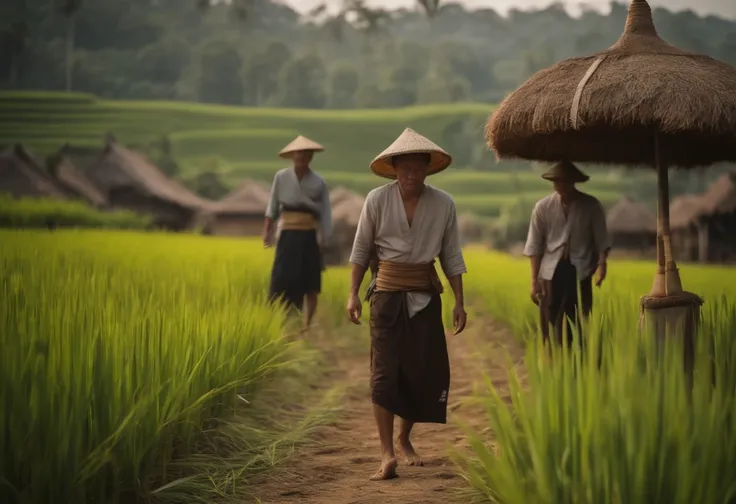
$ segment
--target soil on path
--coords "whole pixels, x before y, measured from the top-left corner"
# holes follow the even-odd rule
[[[479,406],[470,402],[477,387],[484,388],[483,381],[488,376],[502,395],[507,394],[509,362],[518,364],[522,356],[521,347],[504,327],[490,322],[476,321],[459,336],[447,335],[451,364],[452,379],[448,410],[448,421],[446,425],[420,424],[414,428],[413,443],[424,462],[424,467],[407,467],[399,456],[398,479],[376,482],[368,481],[380,465],[379,441],[373,418],[369,387],[369,362],[365,352],[334,356],[341,365],[333,379],[348,382],[349,391],[344,400],[339,419],[319,432],[318,442],[298,450],[292,462],[266,474],[249,489],[255,501],[264,504],[326,503],[335,504],[436,504],[461,501],[454,490],[463,488],[464,484],[450,458],[451,450],[467,448],[464,434],[458,422],[488,433],[486,416]]]

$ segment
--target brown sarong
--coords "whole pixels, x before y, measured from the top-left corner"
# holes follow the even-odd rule
[[[592,310],[592,275],[578,281],[576,268],[569,260],[563,258],[557,265],[552,280],[542,280],[545,284],[547,296],[540,301],[540,315],[543,337],[546,342],[549,338],[549,323],[553,326],[554,336],[556,343],[561,344],[565,335],[569,345],[573,343],[574,336],[570,320],[574,320],[582,343],[581,320],[588,317]],[[578,300],[578,282],[580,287],[580,310]]]
[[[434,294],[428,306],[410,318],[408,312],[406,293],[401,291],[376,291],[370,297],[371,356],[371,390],[373,403],[408,421],[427,423],[446,423],[446,411],[450,382],[450,368],[442,316],[442,302],[439,294]]]
[[[375,286],[377,291],[385,291],[392,292],[396,291],[411,292],[435,292],[441,294],[443,290],[442,284],[434,266],[435,261],[428,263],[421,264],[399,263],[381,260],[378,264],[378,268],[376,282]]]
[[[308,212],[290,211],[284,210],[281,215],[282,225],[282,230],[313,230],[317,229],[318,225],[317,221],[314,215]]]

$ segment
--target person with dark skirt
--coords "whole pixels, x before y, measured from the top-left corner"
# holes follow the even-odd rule
[[[573,320],[580,335],[581,323],[592,312],[593,298],[593,275],[597,273],[594,285],[600,287],[607,276],[607,259],[612,243],[607,230],[605,212],[599,200],[577,189],[576,184],[585,182],[590,178],[569,161],[563,161],[556,164],[541,176],[545,179],[551,181],[555,192],[537,202],[533,210],[524,253],[531,260],[531,297],[533,302],[539,306],[542,335],[545,343],[549,343],[549,326],[552,325],[556,343],[561,345],[565,334],[568,344],[572,344],[574,333],[569,321]]]
[[[315,152],[321,152],[325,149],[320,144],[300,135],[279,153],[280,157],[292,160],[292,166],[278,171],[274,177],[269,201],[265,216],[263,236],[264,246],[271,247],[274,224],[280,220],[280,230],[271,277],[269,293],[270,301],[282,301],[290,308],[302,312],[305,297],[307,304],[306,323],[305,328],[309,328],[317,308],[318,297],[321,291],[321,279],[324,268],[322,249],[331,237],[332,221],[328,187],[324,179],[309,167]]]
[[[450,370],[440,295],[443,287],[435,267],[437,257],[455,296],[453,320],[456,335],[463,331],[466,321],[462,281],[466,268],[461,248],[455,203],[450,195],[425,183],[426,177],[446,169],[451,163],[451,156],[428,139],[407,128],[398,139],[370,164],[375,174],[395,181],[371,191],[366,198],[359,221],[350,259],[352,266],[351,289],[346,312],[353,323],[360,324],[362,306],[358,291],[369,266],[374,274],[369,288],[371,349],[371,398],[381,444],[382,464],[371,480],[386,480],[398,476],[393,436],[395,415],[401,418],[398,446],[409,465],[421,466],[422,461],[409,438],[415,423],[446,423],[450,381]]]

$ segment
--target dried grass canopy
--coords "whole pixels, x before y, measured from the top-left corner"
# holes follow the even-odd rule
[[[652,21],[650,7],[645,0],[634,0],[631,4],[625,30],[619,41],[607,50],[590,56],[568,59],[537,73],[504,100],[487,124],[486,135],[490,146],[500,158],[520,158],[553,162],[566,158],[576,162],[638,164],[653,165],[655,156],[654,135],[659,133],[662,161],[667,165],[685,167],[703,166],[722,161],[736,161],[736,68],[707,56],[688,52],[668,44],[659,37]]]

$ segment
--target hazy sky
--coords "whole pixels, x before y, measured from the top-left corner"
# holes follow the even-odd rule
[[[715,14],[732,19],[736,19],[736,0],[649,0],[651,6],[663,6],[676,11],[689,8],[701,15]],[[471,7],[478,7],[482,6],[491,7],[504,14],[512,7],[523,9],[544,7],[552,3],[552,0],[451,0],[457,3],[461,3]],[[304,12],[321,3],[326,3],[336,7],[342,4],[341,0],[278,0],[281,2],[291,5],[297,10]],[[570,13],[575,15],[580,4],[584,3],[606,12],[610,4],[609,0],[563,0]],[[416,0],[368,0],[369,4],[386,8],[397,7],[408,7],[417,5]]]

